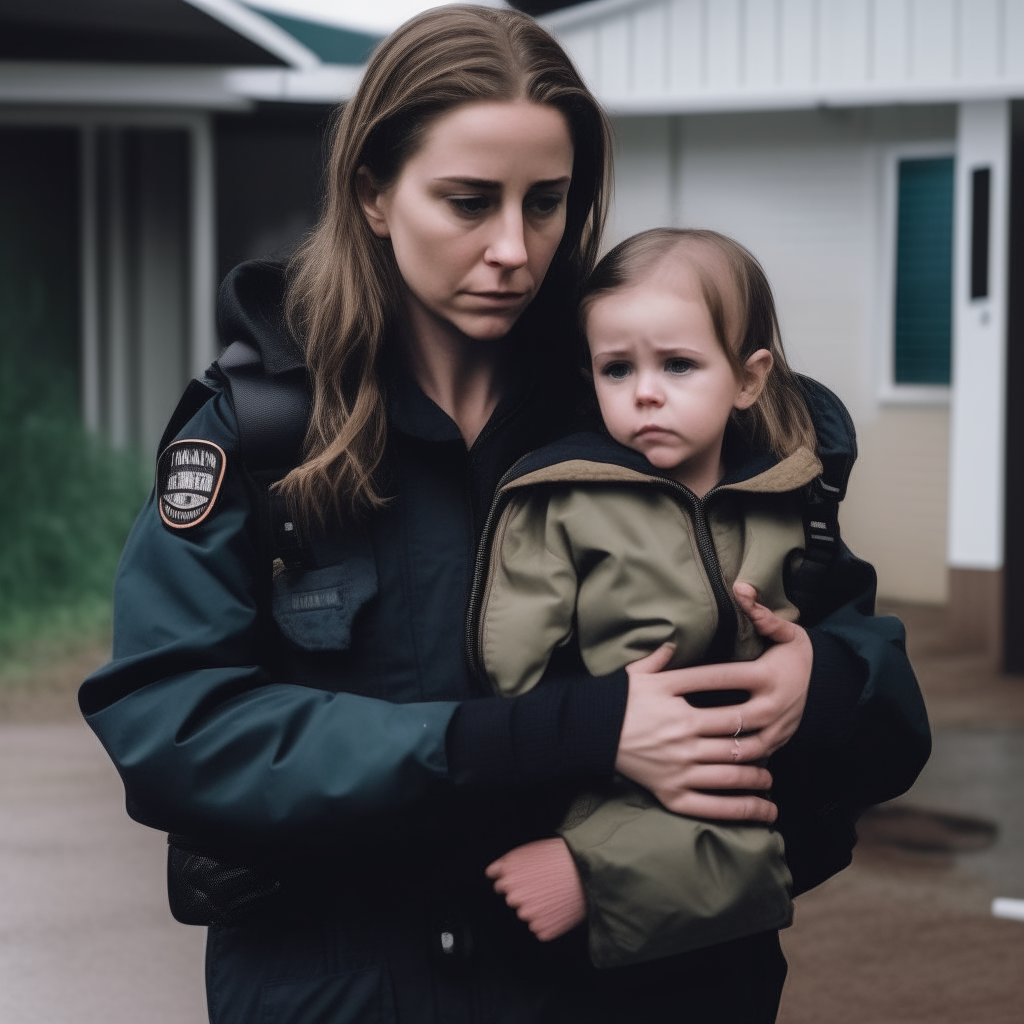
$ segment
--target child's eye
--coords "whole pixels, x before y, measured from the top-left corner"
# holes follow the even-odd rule
[[[694,364],[691,360],[680,358],[666,360],[665,368],[668,373],[675,374],[683,374],[694,368]]]
[[[467,216],[475,216],[485,211],[490,204],[487,196],[477,195],[475,196],[452,196],[448,197],[449,201],[456,209],[460,213]]]
[[[627,377],[630,372],[630,367],[628,363],[622,362],[614,362],[605,366],[602,372],[603,375],[614,380],[621,380]]]

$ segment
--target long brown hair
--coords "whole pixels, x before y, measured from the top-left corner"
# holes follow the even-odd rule
[[[759,261],[739,242],[713,230],[656,228],[632,236],[606,253],[586,284],[579,315],[584,326],[588,307],[599,297],[638,283],[670,259],[682,259],[696,272],[716,337],[738,379],[742,379],[747,358],[760,349],[767,349],[774,359],[763,389],[751,408],[733,411],[733,420],[753,446],[783,457],[804,446],[814,452],[816,443],[813,424],[798,382],[785,357],[774,300],[768,279]]]
[[[575,148],[564,235],[541,288],[515,329],[531,335],[540,329],[549,337],[564,338],[566,373],[570,364],[575,302],[598,253],[610,186],[610,136],[606,117],[558,43],[528,16],[516,11],[459,5],[430,10],[410,20],[380,44],[370,59],[358,90],[337,119],[328,167],[326,204],[322,219],[291,261],[286,306],[290,328],[304,349],[311,384],[312,412],[302,463],[278,485],[300,516],[323,518],[327,513],[354,514],[380,506],[385,501],[376,478],[386,439],[386,418],[379,372],[382,348],[401,307],[402,285],[389,240],[378,238],[370,229],[357,198],[356,173],[364,166],[381,189],[393,184],[436,117],[466,102],[523,99],[553,106],[565,115]]]

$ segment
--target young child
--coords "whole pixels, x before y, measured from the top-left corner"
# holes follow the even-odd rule
[[[737,242],[712,231],[656,229],[634,236],[613,249],[595,269],[581,307],[595,391],[607,434],[577,434],[531,454],[510,471],[498,493],[481,550],[491,554],[484,584],[471,600],[470,627],[478,666],[499,693],[514,696],[537,685],[556,647],[574,642],[589,673],[602,676],[664,648],[652,670],[757,658],[768,646],[751,621],[774,638],[800,616],[785,587],[805,544],[801,490],[820,474],[814,428],[799,383],[784,360],[770,287],[757,260]],[[565,852],[556,839],[526,845],[498,860],[487,870],[497,889],[543,940],[556,937],[588,915],[590,956],[597,966],[615,966],[682,952],[786,925],[791,921],[790,880],[780,836],[767,826],[706,821],[669,813],[644,789],[618,778],[606,793],[582,795],[560,828],[586,892],[566,890],[551,866]],[[739,736],[743,704],[736,707]]]

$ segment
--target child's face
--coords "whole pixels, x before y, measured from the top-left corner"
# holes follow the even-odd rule
[[[604,423],[615,440],[643,454],[654,465],[702,496],[722,478],[721,451],[725,429],[732,409],[749,407],[756,399],[771,363],[771,355],[763,349],[748,361],[749,379],[738,380],[716,336],[697,278],[688,267],[672,266],[670,275],[656,272],[648,281],[595,299],[588,310],[586,325],[596,391]]]

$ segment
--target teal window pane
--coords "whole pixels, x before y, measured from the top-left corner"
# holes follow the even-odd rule
[[[949,385],[951,373],[952,254],[954,169],[952,158],[902,160],[899,164],[896,274],[894,379],[897,384]]]

